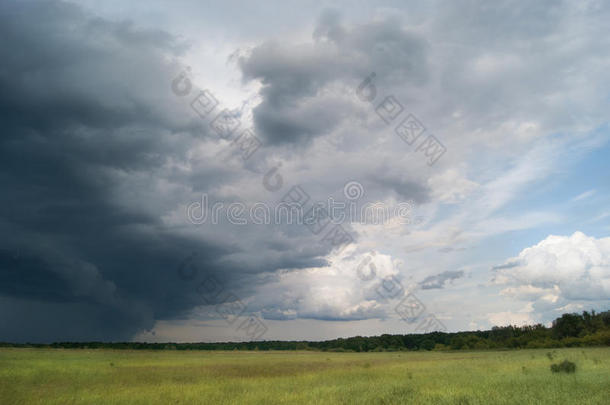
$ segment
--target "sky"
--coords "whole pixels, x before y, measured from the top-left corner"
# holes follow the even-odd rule
[[[610,309],[610,75],[610,4],[600,1],[502,1],[365,2],[361,1],[244,2],[154,1],[146,2],[25,0],[0,3],[0,180],[4,192],[0,194],[0,342],[90,341],[200,342],[292,339],[320,340],[340,337],[486,329],[502,325],[548,324],[563,313]]]

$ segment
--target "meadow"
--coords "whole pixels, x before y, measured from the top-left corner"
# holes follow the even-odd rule
[[[575,348],[502,351],[396,352],[360,353],[253,351],[248,352],[172,351],[0,348],[0,404],[333,404],[610,404],[610,348]],[[576,373],[552,373],[549,365],[566,359],[576,363]]]

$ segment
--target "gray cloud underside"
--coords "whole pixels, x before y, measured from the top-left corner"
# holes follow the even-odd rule
[[[227,145],[169,87],[189,49],[186,42],[168,32],[99,18],[74,5],[56,1],[2,2],[0,7],[0,181],[5,191],[0,194],[0,341],[126,340],[160,320],[189,318],[191,310],[203,304],[196,288],[205,274],[212,274],[269,319],[355,320],[386,317],[389,310],[376,300],[374,289],[365,292],[350,267],[339,277],[299,276],[298,269],[326,267],[331,248],[301,225],[235,226],[225,222],[197,227],[185,221],[185,205],[208,193],[211,201],[278,202],[292,185],[301,184],[315,200],[342,199],[343,184],[353,179],[362,183],[367,193],[357,204],[379,201],[407,201],[430,206],[429,216],[435,216],[435,195],[450,203],[465,197],[531,149],[532,142],[557,133],[585,133],[607,118],[607,7],[593,2],[577,7],[565,2],[507,3],[488,8],[476,2],[448,2],[434,11],[434,18],[406,24],[398,17],[371,18],[360,24],[345,23],[335,12],[324,12],[312,28],[309,41],[260,41],[239,56],[236,67],[245,83],[260,83],[259,102],[252,111],[253,126],[264,145],[247,163],[217,157]],[[391,93],[445,143],[448,153],[431,169],[423,156],[408,148],[375,113],[376,104]],[[474,212],[444,229],[426,228],[417,244],[438,250],[444,240],[468,233],[461,226],[491,214],[509,200],[513,181],[500,181],[482,204],[474,200]],[[464,274],[439,268],[417,276],[423,289],[441,289]],[[377,102],[362,102],[354,91],[369,73],[376,72]],[[262,186],[263,174],[280,162],[284,188],[271,193]],[[289,273],[285,296],[265,287],[276,280],[278,269]],[[194,279],[181,279],[177,271],[186,258],[198,272]],[[383,248],[370,241],[357,255]],[[573,100],[568,113],[557,95]],[[516,266],[510,263],[497,267],[498,272]],[[351,230],[356,239],[367,236]]]
[[[464,277],[464,271],[445,271],[445,272],[432,276],[427,277],[421,282],[419,284],[422,289],[440,289],[444,287],[446,283]]]
[[[175,62],[187,47],[167,32],[139,29],[127,22],[110,22],[91,16],[74,5],[58,2],[27,2],[0,5],[0,112],[2,127],[0,146],[0,177],[3,187],[0,212],[0,232],[4,249],[0,253],[0,295],[2,300],[0,340],[21,341],[128,339],[140,330],[152,327],[156,319],[178,318],[203,301],[196,293],[196,280],[182,280],[176,271],[182,261],[196,251],[192,264],[199,269],[199,277],[211,273],[228,286],[239,283],[239,275],[277,268],[296,268],[323,264],[324,247],[296,249],[279,234],[250,246],[257,230],[250,231],[250,240],[238,243],[220,234],[234,234],[240,229],[218,227],[212,234],[189,233],[179,226],[170,226],[161,218],[191,199],[190,191],[213,193],[220,185],[240,175],[220,163],[200,164],[189,162],[189,152],[193,145],[211,137],[207,128],[187,109],[179,108],[169,86],[179,67]],[[252,256],[252,250],[262,253],[254,261],[233,260],[240,255]],[[179,163],[197,165],[196,171],[180,170]],[[165,194],[164,183],[178,195]]]

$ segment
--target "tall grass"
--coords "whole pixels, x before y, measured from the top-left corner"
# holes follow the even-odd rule
[[[578,365],[575,374],[551,373],[548,350],[461,352],[326,353],[316,352],[207,352],[16,349],[0,349],[0,404],[237,404],[402,404],[406,403],[421,404],[607,404],[610,388],[610,348],[590,348],[586,349],[555,349],[552,358],[570,360]]]

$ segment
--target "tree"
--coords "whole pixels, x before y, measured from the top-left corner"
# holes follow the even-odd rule
[[[429,339],[424,339],[426,340],[423,340],[420,346],[421,349],[428,350],[428,351],[431,350],[435,347],[435,343],[433,340]]]
[[[563,314],[561,317],[556,319],[553,323],[552,329],[555,336],[560,339],[567,337],[578,337],[585,327],[583,317],[577,314]]]

